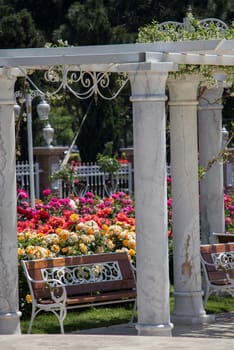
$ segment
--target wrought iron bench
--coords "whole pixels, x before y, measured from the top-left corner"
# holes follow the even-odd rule
[[[202,267],[204,275],[205,286],[204,303],[206,303],[210,295],[214,293],[217,295],[221,293],[227,293],[234,297],[234,243],[225,243],[221,244],[215,244],[201,245],[200,250]]]
[[[58,319],[60,325],[61,333],[64,333],[64,320],[67,314],[67,310],[71,309],[125,302],[134,302],[130,322],[133,322],[134,312],[136,308],[136,286],[134,270],[132,265],[128,258],[127,253],[112,253],[88,255],[32,260],[23,260],[22,264],[27,280],[32,298],[32,312],[28,332],[31,333],[33,322],[37,314],[41,311],[50,311],[55,314]]]

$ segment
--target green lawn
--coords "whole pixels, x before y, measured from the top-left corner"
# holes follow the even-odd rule
[[[117,324],[126,323],[130,320],[132,308],[132,303],[119,306],[90,308],[69,311],[64,322],[65,333],[69,333],[73,331],[106,326]],[[43,333],[60,333],[60,329],[57,318],[51,313],[41,313],[36,318],[33,325],[32,333],[36,334]],[[230,297],[219,297],[211,296],[208,301],[206,307],[206,313],[211,313],[234,312],[234,298]],[[29,321],[29,317],[23,317],[21,320],[21,327],[22,333],[27,333]],[[173,310],[174,299],[171,295],[171,313]]]

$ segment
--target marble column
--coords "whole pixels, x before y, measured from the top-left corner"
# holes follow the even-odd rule
[[[165,86],[168,72],[163,64],[149,64],[127,65],[132,89],[130,100],[132,101],[133,107],[134,156],[134,169],[136,221],[137,256],[137,288],[138,322],[136,326],[139,335],[170,336],[173,325],[170,322],[169,287],[167,220],[167,195],[166,172],[166,149],[165,126],[165,102],[167,98],[165,94]]]
[[[198,76],[185,75],[177,79],[169,78],[168,83],[169,93],[171,152],[172,195],[172,209],[174,252],[174,289],[175,303],[173,317],[173,322],[190,324],[207,322],[211,318],[206,315],[203,305],[201,282],[200,257],[200,238],[199,213],[198,161],[197,138],[197,91],[200,80]]]
[[[17,226],[16,203],[16,177],[15,154],[15,128],[13,106],[15,104],[14,93],[14,86],[18,69],[8,69],[0,68],[0,334],[20,334],[20,323],[19,319],[20,315],[18,301],[18,270],[17,247]]]
[[[222,149],[222,104],[223,84],[220,82],[217,87],[208,89],[203,92],[199,100],[198,122],[199,136],[199,162],[202,167],[206,169],[210,161],[217,157],[217,156]],[[206,173],[204,177],[200,181],[200,202],[201,224],[201,240],[203,244],[215,243],[215,238],[212,234],[213,232],[220,233],[224,233],[225,228],[224,217],[224,194],[223,171],[223,162],[218,159]]]

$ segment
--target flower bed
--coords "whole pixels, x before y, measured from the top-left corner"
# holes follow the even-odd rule
[[[19,259],[31,259],[64,255],[88,254],[123,250],[127,252],[130,258],[134,261],[136,252],[135,251],[136,242],[135,237],[135,224],[133,200],[127,195],[121,192],[114,194],[109,198],[105,198],[101,199],[88,191],[84,197],[59,199],[54,197],[47,196],[45,202],[37,201],[35,209],[32,209],[25,200],[21,200],[17,208],[18,218],[18,253]]]

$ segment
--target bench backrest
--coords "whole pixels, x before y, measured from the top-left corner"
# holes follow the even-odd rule
[[[99,292],[105,292],[124,289],[128,290],[136,287],[134,275],[130,261],[126,253],[119,252],[121,253],[110,253],[89,255],[65,257],[31,260],[27,261],[23,259],[22,263],[28,280],[32,279],[38,281],[46,281],[49,279],[58,279],[66,288],[68,296],[76,295],[81,295]],[[45,283],[31,283],[34,295],[36,299],[44,299],[49,297],[49,293]]]
[[[224,271],[220,269],[217,269],[215,265],[214,260],[219,254],[223,253],[227,253],[234,252],[234,243],[222,243],[218,244],[213,244],[201,245],[200,248],[201,256],[204,261],[208,263],[209,264],[203,264],[203,266],[206,271],[208,277],[211,282],[223,281],[227,280],[226,275]],[[230,277],[233,276],[234,272],[230,272]],[[210,264],[212,265],[207,265]]]

